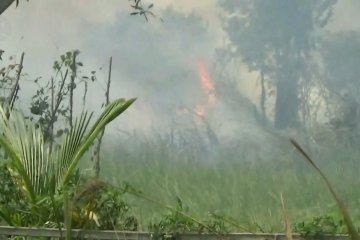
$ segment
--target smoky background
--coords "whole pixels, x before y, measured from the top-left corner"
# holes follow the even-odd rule
[[[289,136],[297,138],[330,174],[346,173],[349,182],[358,174],[359,112],[360,100],[359,96],[360,24],[359,14],[360,4],[356,1],[260,1],[255,0],[161,1],[154,2],[154,12],[163,19],[151,18],[147,22],[144,18],[130,15],[131,9],[127,1],[44,1],[34,1],[12,8],[0,16],[0,45],[6,51],[3,56],[5,62],[18,61],[22,52],[26,52],[23,70],[26,74],[20,85],[18,108],[29,113],[31,99],[37,88],[34,80],[43,85],[51,78],[53,62],[64,52],[79,49],[84,72],[96,71],[96,80],[88,85],[85,107],[81,105],[82,94],[75,95],[75,109],[78,114],[83,108],[98,112],[104,104],[109,57],[113,58],[110,94],[110,99],[137,97],[137,101],[118,119],[106,128],[102,151],[101,170],[104,177],[116,182],[132,181],[139,186],[163,193],[164,199],[171,199],[171,195],[194,196],[202,201],[189,201],[188,205],[205,212],[202,206],[206,198],[215,198],[210,207],[216,209],[219,203],[239,209],[247,208],[247,202],[255,202],[264,195],[234,194],[235,190],[242,192],[260,191],[267,196],[273,208],[276,204],[275,193],[279,188],[286,192],[291,188],[284,182],[291,181],[306,193],[302,200],[293,200],[294,206],[312,202],[314,211],[323,211],[315,206],[319,202],[330,203],[316,183],[307,192],[301,183],[309,183],[307,168],[288,141]],[[190,187],[194,183],[209,181],[214,186],[202,185],[206,194],[202,195]],[[275,187],[258,188],[257,182],[268,183],[271,178]],[[254,178],[236,179],[252,169]],[[81,164],[92,169],[91,154]],[[296,178],[283,177],[277,176],[282,172],[295,174]],[[214,194],[222,185],[231,186],[218,195]],[[263,208],[269,218],[273,216],[266,203]],[[345,198],[353,198],[349,190],[344,190]],[[249,209],[248,216],[260,209]],[[230,214],[234,209],[228,208]]]

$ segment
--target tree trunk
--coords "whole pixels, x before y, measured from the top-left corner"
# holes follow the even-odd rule
[[[12,4],[15,0],[1,0],[0,3],[0,15]]]
[[[277,84],[277,91],[275,109],[275,125],[274,123],[276,129],[297,128],[300,124],[298,111],[299,107],[298,100],[298,82],[296,77],[292,75],[292,79],[288,79],[284,77],[289,77],[289,75],[285,74],[280,77],[280,78]]]

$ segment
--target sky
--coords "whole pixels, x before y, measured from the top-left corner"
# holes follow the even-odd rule
[[[214,59],[215,50],[226,42],[226,35],[221,26],[221,17],[223,13],[216,0],[203,0],[199,1],[187,0],[176,1],[172,0],[144,1],[144,5],[154,2],[154,13],[163,18],[164,22],[152,18],[149,23],[139,16],[130,16],[130,3],[126,0],[45,0],[22,1],[17,9],[12,5],[0,18],[0,47],[6,50],[5,56],[15,55],[18,60],[22,52],[25,51],[24,71],[29,74],[28,80],[41,76],[45,82],[51,75],[52,62],[67,50],[78,49],[82,52],[80,57],[85,66],[84,74],[96,69],[99,82],[92,85],[89,91],[88,108],[98,110],[104,100],[105,82],[107,75],[109,56],[113,57],[112,85],[110,94],[112,98],[126,97],[138,97],[138,102],[116,123],[123,128],[132,129],[166,125],[173,120],[165,118],[174,113],[177,106],[190,106],[194,109],[198,104],[206,101],[206,95],[199,82],[197,62],[202,61],[210,68]],[[355,30],[360,31],[360,2],[353,0],[341,0],[336,5],[334,18],[331,24],[327,27],[329,31]],[[240,91],[251,101],[257,104],[257,96],[258,85],[248,79],[256,79],[257,74],[247,72],[246,67],[240,66],[239,77],[242,85]],[[29,81],[24,81],[20,95],[29,100],[36,87]],[[192,19],[201,17],[202,25],[193,24]],[[26,106],[26,100],[20,104]]]

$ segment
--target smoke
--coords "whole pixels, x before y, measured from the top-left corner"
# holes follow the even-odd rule
[[[85,40],[83,44],[84,51],[92,53],[91,59],[99,64],[110,56],[114,58],[113,73],[113,80],[111,92],[111,97],[138,97],[138,100],[129,112],[132,126],[128,128],[139,128],[146,126],[160,127],[170,123],[176,115],[177,108],[183,106],[193,109],[208,97],[204,95],[198,73],[198,59],[205,59],[211,62],[214,47],[214,43],[209,36],[206,26],[201,18],[192,13],[185,15],[177,12],[170,6],[163,13],[164,23],[154,20],[149,23],[140,18],[130,18],[123,14],[119,14],[116,21],[112,24],[100,24],[84,27],[81,32]]]
[[[154,18],[147,23],[143,18],[129,15],[130,10],[128,6],[110,1],[105,5],[100,1],[95,1],[90,5],[82,1],[73,2],[67,5],[55,0],[45,2],[22,4],[18,9],[9,11],[4,17],[14,19],[9,37],[3,43],[8,53],[20,55],[21,51],[26,51],[24,71],[29,73],[29,79],[41,76],[43,83],[50,79],[53,61],[66,51],[80,49],[79,60],[84,63],[83,72],[97,71],[98,82],[90,84],[88,91],[87,109],[98,112],[105,99],[104,97],[109,57],[113,56],[112,79],[110,94],[111,99],[138,97],[137,101],[107,129],[107,136],[118,137],[120,132],[131,132],[135,129],[140,132],[168,134],[176,128],[179,135],[183,134],[193,144],[202,142],[201,137],[212,146],[224,143],[223,138],[241,139],[245,130],[252,132],[256,125],[253,118],[253,110],[249,100],[242,98],[234,111],[218,93],[224,92],[220,83],[226,80],[216,76],[213,66],[216,59],[216,51],[223,34],[217,21],[220,10],[216,5],[200,4],[196,12],[188,6],[195,5],[182,3],[180,7],[175,4],[159,6],[157,14],[164,18],[164,23]],[[29,99],[35,92],[36,86],[30,82],[22,82],[20,94],[22,98]],[[23,107],[28,108],[28,102],[24,101]],[[24,22],[30,22],[25,27]],[[237,89],[232,89],[240,95]]]
[[[109,57],[113,56],[111,98],[138,98],[134,105],[110,126],[107,135],[118,135],[118,130],[130,132],[134,129],[142,131],[168,133],[173,127],[184,128],[198,127],[203,137],[222,143],[224,138],[241,139],[249,143],[267,140],[256,118],[259,99],[259,87],[256,83],[257,73],[251,72],[240,61],[232,66],[233,74],[223,74],[218,72],[229,72],[227,68],[222,69],[214,68],[219,61],[217,49],[225,46],[230,42],[221,25],[223,11],[216,0],[202,1],[173,1],[167,0],[155,2],[154,12],[163,18],[164,22],[151,18],[149,23],[139,16],[130,16],[131,9],[127,1],[110,0],[105,3],[101,0],[94,0],[90,3],[84,0],[70,1],[49,0],[24,2],[17,9],[11,8],[0,16],[0,24],[6,31],[0,37],[1,48],[6,50],[4,57],[15,54],[19,58],[22,51],[26,52],[23,72],[28,73],[27,80],[41,76],[44,83],[51,78],[53,63],[60,55],[69,50],[79,49],[81,53],[79,58],[84,64],[83,72],[97,71],[98,82],[89,85],[87,108],[98,112],[104,100]],[[358,4],[354,2],[338,2],[333,23],[329,25],[328,30],[336,31],[343,28],[359,30],[357,16],[344,18],[348,12],[356,12]],[[22,81],[20,94],[23,99],[22,108],[28,108],[30,97],[35,93],[36,87],[32,82]]]

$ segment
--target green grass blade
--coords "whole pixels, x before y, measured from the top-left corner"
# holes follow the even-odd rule
[[[11,218],[11,214],[8,210],[7,208],[2,205],[0,205],[0,218],[2,218],[5,222],[11,226],[13,226],[13,223]]]
[[[343,202],[340,198],[335,192],[334,188],[332,186],[329,181],[320,169],[310,157],[303,149],[295,140],[290,138],[291,143],[305,158],[316,170],[325,182],[328,188],[336,202],[339,210],[342,215],[350,236],[352,240],[360,240],[360,237],[352,220]]]
[[[286,207],[284,198],[282,193],[280,193],[280,197],[282,208],[284,218],[284,222],[286,235],[286,240],[293,240],[293,239],[290,220],[289,219],[288,212]]]

